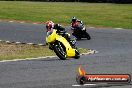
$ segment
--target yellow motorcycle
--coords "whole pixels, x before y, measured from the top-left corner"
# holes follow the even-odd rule
[[[49,35],[46,36],[46,43],[50,46],[48,47],[52,50],[54,50],[54,51],[58,57],[62,60],[66,60],[66,58],[72,58],[79,59],[80,57],[80,53],[76,46],[74,45],[73,47],[66,39],[66,38],[56,32],[58,31],[54,29],[53,30],[50,34],[49,32]],[[71,35],[69,34],[68,34],[69,36]]]

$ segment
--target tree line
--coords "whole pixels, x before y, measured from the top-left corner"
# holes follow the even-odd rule
[[[38,1],[51,2],[91,2],[104,3],[132,3],[132,0],[0,0],[1,1]]]

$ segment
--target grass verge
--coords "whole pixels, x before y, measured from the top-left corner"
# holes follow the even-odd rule
[[[65,24],[66,25],[70,25],[70,20],[72,16],[75,16],[84,21],[84,22],[87,26],[104,27],[115,27],[132,29],[132,4],[115,4],[97,3],[74,3],[68,2],[70,3],[58,2],[37,2],[11,1],[0,1],[0,19],[5,20],[3,19],[12,20],[16,20],[38,22],[44,22],[48,20],[52,20],[57,23]]]
[[[48,46],[39,46],[31,45],[17,44],[19,45],[15,44],[8,44],[4,42],[0,42],[0,61],[3,60],[8,60],[17,59],[32,58],[41,57],[48,56],[52,56],[56,54],[52,51],[50,50],[49,50]],[[87,49],[79,48],[79,49],[81,53],[85,53],[89,51]]]

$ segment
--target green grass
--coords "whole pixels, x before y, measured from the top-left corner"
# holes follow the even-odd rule
[[[1,1],[0,4],[0,19],[7,19],[12,20],[12,19],[16,20],[20,20],[38,22],[44,22],[48,20],[52,20],[57,23],[65,24],[66,25],[70,25],[70,21],[72,16],[75,16],[80,19],[84,21],[84,22],[87,26],[104,27],[119,27],[132,29],[132,4],[116,4],[94,3],[72,3],[54,2],[20,2],[12,1],[4,2],[6,1]]]
[[[9,44],[2,42],[0,42],[0,61],[3,60],[7,60],[18,59],[33,58],[39,57],[50,56],[54,56],[55,54],[53,51],[49,50],[48,46],[39,46],[29,45],[17,44],[19,45],[13,44]],[[82,53],[91,52],[87,49],[79,48],[81,54]]]

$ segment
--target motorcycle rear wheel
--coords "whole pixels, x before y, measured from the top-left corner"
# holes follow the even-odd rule
[[[78,59],[80,58],[80,53],[78,49],[76,48],[75,53],[75,57],[73,58]]]
[[[90,35],[86,32],[87,41],[88,40],[92,39],[91,38]]]

